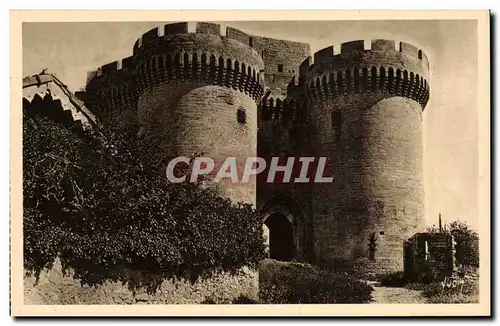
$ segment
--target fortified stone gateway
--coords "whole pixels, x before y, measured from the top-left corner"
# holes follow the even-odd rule
[[[132,56],[103,66],[89,76],[84,96],[86,105],[106,124],[139,125],[140,136],[160,138],[163,146],[159,151],[189,156],[200,152],[221,162],[228,156],[240,157],[305,156],[330,158],[324,175],[335,177],[332,183],[307,185],[272,183],[257,178],[257,183],[227,184],[223,191],[233,200],[253,203],[265,218],[270,238],[270,257],[287,260],[294,259],[330,265],[337,259],[365,261],[364,266],[373,270],[403,270],[403,241],[422,229],[424,208],[423,175],[422,112],[429,99],[429,64],[425,53],[410,44],[384,40],[372,40],[370,48],[365,49],[364,41],[355,41],[342,44],[338,54],[332,46],[316,52],[312,61],[309,44],[250,35],[229,26],[221,36],[221,26],[211,23],[174,23],[150,30],[135,42]]]

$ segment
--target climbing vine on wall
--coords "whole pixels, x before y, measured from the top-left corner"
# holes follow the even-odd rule
[[[110,131],[103,135],[72,130],[42,117],[25,114],[23,124],[24,265],[27,273],[38,276],[43,269],[51,267],[58,257],[65,271],[74,271],[74,276],[83,283],[96,286],[108,280],[128,283],[130,288],[144,287],[153,292],[165,278],[184,278],[192,281],[221,271],[236,272],[243,266],[253,266],[263,258],[264,244],[262,237],[262,223],[251,206],[246,204],[234,204],[216,195],[211,189],[190,183],[169,184],[162,172],[164,162],[155,159],[155,142],[141,143],[135,136],[135,130],[115,132]]]

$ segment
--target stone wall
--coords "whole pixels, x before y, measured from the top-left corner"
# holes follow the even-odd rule
[[[186,33],[177,34],[177,28],[188,25],[179,24],[165,26],[164,36],[159,36],[156,29],[143,35],[140,43],[136,43],[134,50],[134,59],[136,63],[135,77],[137,81],[138,103],[138,117],[141,135],[147,138],[158,138],[161,142],[159,152],[189,156],[200,154],[211,157],[215,161],[216,173],[228,156],[236,159],[240,180],[247,157],[255,157],[257,153],[257,104],[263,91],[263,79],[260,72],[264,64],[258,53],[249,46],[235,40],[220,36],[220,26],[215,24],[197,23],[196,33]],[[240,201],[255,204],[255,183],[244,184],[227,182],[220,187],[221,193],[236,202]]]
[[[134,293],[125,285],[115,282],[107,282],[103,285],[96,288],[82,285],[71,276],[63,276],[60,263],[57,262],[51,270],[42,272],[37,284],[35,277],[24,277],[24,304],[48,305],[67,304],[163,304],[197,304],[209,301],[213,301],[217,303],[230,303],[241,295],[244,295],[255,300],[258,298],[258,272],[246,268],[242,270],[240,275],[233,276],[225,274],[192,284],[185,281],[174,281],[168,280],[164,281],[156,293],[152,295],[143,290]]]
[[[161,138],[161,148],[157,149],[167,154],[172,153],[189,156],[199,153],[214,159],[217,171],[227,157],[235,157],[240,179],[246,158],[256,156],[257,147],[256,126],[256,104],[251,98],[240,92],[228,88],[186,83],[182,85],[172,85],[164,84],[147,89],[139,98],[139,120],[143,137]],[[255,182],[246,184],[232,183],[226,183],[221,187],[222,193],[235,201],[240,201],[255,204]],[[237,111],[244,109],[246,116],[246,124],[237,122]]]
[[[339,256],[350,259],[355,258],[368,257],[369,235],[374,232],[377,238],[377,248],[375,259],[381,264],[392,264],[394,269],[402,269],[402,242],[423,226],[423,180],[421,118],[418,103],[400,97],[384,98],[383,94],[367,94],[340,98],[316,107],[314,146],[317,150],[316,155],[329,157],[325,174],[334,178],[333,183],[315,184],[313,190],[313,205],[317,256],[324,260],[329,260],[335,256]],[[333,110],[342,112],[342,130],[336,130],[332,125],[330,114]],[[341,132],[341,138],[336,138],[335,132]]]
[[[267,87],[271,92],[271,97],[280,98],[284,99],[287,95],[287,88],[292,78],[299,76],[299,66],[306,58],[310,56],[310,45],[306,43],[295,42],[286,40],[282,40],[256,36],[252,36],[252,47],[262,56],[265,67],[265,83]]]
[[[456,269],[455,258],[455,242],[452,235],[443,233],[429,233],[418,233],[405,241],[404,246],[404,270],[405,278],[409,280],[418,281],[424,280],[431,277],[435,280],[441,281],[446,277],[451,277]]]

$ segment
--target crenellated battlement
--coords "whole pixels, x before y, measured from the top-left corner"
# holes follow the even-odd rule
[[[396,47],[395,40],[375,39],[370,42],[370,46],[365,48],[365,40],[359,40],[342,43],[340,46],[340,52],[336,52],[333,46],[328,47],[318,51],[314,55],[314,65],[318,66],[328,61],[333,61],[338,64],[341,59],[356,61],[361,59],[382,60],[385,56],[389,59],[397,58],[401,60],[415,60],[415,65],[422,70],[422,74],[428,73],[429,63],[427,56],[422,50],[406,42],[398,42]]]
[[[254,42],[255,36],[246,33],[237,29],[228,26],[223,30],[219,24],[203,22],[179,22],[156,27],[141,35],[134,44],[134,54],[141,48],[161,37],[166,36],[171,36],[181,34],[203,34],[219,36],[234,40],[249,46],[255,49]],[[298,42],[290,42],[294,44]]]
[[[140,49],[159,38],[163,36],[179,34],[184,34],[188,33],[188,22],[182,22],[180,23],[176,23],[164,25],[163,27],[158,26],[150,30],[139,37],[135,43],[133,49],[134,54]]]
[[[255,66],[251,66],[236,59],[228,58],[218,54],[202,52],[179,52],[170,53],[153,56],[136,67],[135,73],[137,78],[137,87],[139,92],[151,86],[161,83],[174,83],[191,82],[223,86],[235,89],[243,92],[258,101],[262,95],[264,82],[260,72]]]
[[[118,111],[122,111],[135,107],[136,95],[135,78],[133,74],[134,70],[134,64],[133,57],[128,57],[123,59],[106,64],[98,68],[93,76],[86,85],[86,90],[88,105],[101,115],[101,118],[111,112]]]
[[[237,41],[250,47],[253,48],[252,36],[234,28],[227,26],[224,31],[219,24],[203,22],[179,22],[156,27],[141,35],[134,44],[133,50],[134,56],[136,54],[145,48],[163,38],[173,36],[184,34],[195,34],[209,36],[217,36],[231,40]]]
[[[98,77],[105,77],[103,76],[110,74],[114,76],[112,77],[116,77],[120,75],[114,73],[116,73],[122,71],[126,71],[127,69],[132,70],[134,69],[134,64],[133,57],[131,56],[126,58],[109,63],[97,68],[95,76]]]
[[[195,33],[196,34],[205,34],[209,35],[222,36],[221,30],[221,26],[218,24],[203,22],[178,22],[156,27],[143,34],[134,44],[134,54],[140,49],[152,42],[154,42],[159,38],[166,36],[171,36],[181,34]],[[227,30],[235,30],[228,27]],[[194,26],[194,29],[190,28]],[[249,42],[244,42],[247,44]]]
[[[304,121],[306,117],[305,116],[304,106],[296,99],[292,97],[287,98],[273,97],[268,97],[262,101],[260,105],[261,119],[264,121],[275,121],[280,120],[284,122],[291,121]]]
[[[190,33],[188,23],[167,24],[163,28],[163,36],[159,32],[162,28],[155,28],[144,34],[136,43],[134,47],[135,74],[137,81],[137,89],[139,93],[149,87],[162,83],[194,82],[229,87],[247,94],[258,102],[263,93],[264,81],[261,71],[265,68],[262,59],[256,51],[246,44],[220,35],[220,25],[208,23],[196,23],[195,33]]]
[[[350,93],[372,92],[379,91],[409,98],[419,102],[424,109],[429,99],[429,86],[428,82],[429,70],[429,63],[427,57],[423,51],[414,46],[404,42],[399,42],[398,47],[393,40],[372,40],[370,49],[365,49],[365,41],[355,41],[343,43],[340,48],[340,53],[335,53],[333,45],[314,53],[314,63],[307,68],[300,69],[300,80],[304,82],[309,101],[315,102]]]

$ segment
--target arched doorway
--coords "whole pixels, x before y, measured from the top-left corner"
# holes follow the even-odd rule
[[[283,213],[275,213],[266,218],[265,224],[268,229],[269,255],[269,258],[284,261],[291,261],[294,257],[294,237],[293,226],[289,219]]]

